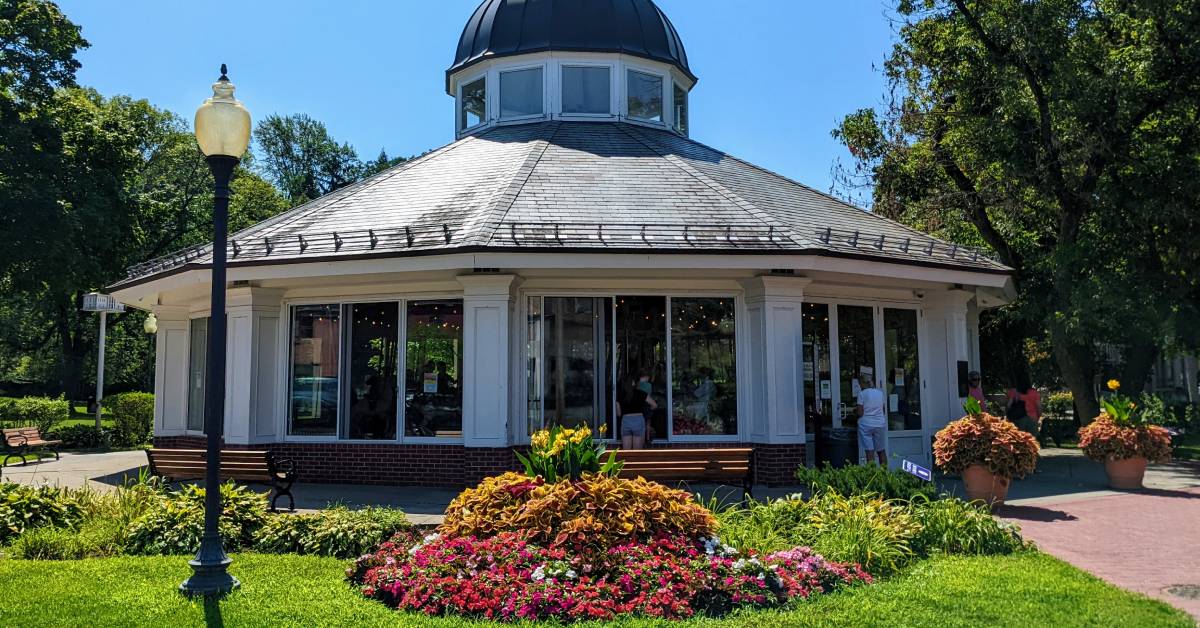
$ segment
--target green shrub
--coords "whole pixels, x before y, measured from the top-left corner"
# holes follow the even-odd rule
[[[104,399],[104,405],[108,407],[114,423],[113,431],[116,442],[123,446],[137,446],[148,442],[152,436],[154,411],[154,394],[139,392],[127,392]]]
[[[282,514],[271,516],[257,533],[255,539],[255,549],[262,552],[279,553],[315,554],[340,558],[353,558],[365,554],[398,532],[411,527],[404,514],[400,509],[370,507],[354,511],[344,506],[336,506],[315,513],[294,515]]]
[[[53,438],[64,441],[62,447],[70,449],[98,449],[108,446],[110,435],[108,431],[94,425],[76,424],[57,428],[53,433]]]
[[[68,560],[106,557],[120,554],[123,549],[124,531],[120,522],[101,519],[88,519],[79,529],[56,527],[42,527],[27,532],[16,539],[12,546],[13,557],[33,560]]]
[[[49,434],[56,425],[70,417],[70,404],[61,396],[57,398],[42,397],[0,398],[0,422],[15,426],[36,426],[42,434]]]
[[[51,486],[28,486],[11,483],[0,483],[0,545],[30,530],[46,526],[55,527],[66,527],[77,521],[81,515],[80,507],[69,491]]]
[[[909,500],[916,496],[927,498],[934,498],[939,494],[936,485],[901,471],[890,470],[883,466],[874,464],[862,465],[850,465],[840,468],[833,468],[827,461],[823,467],[815,468],[800,467],[795,474],[800,483],[810,488],[813,492],[832,491],[845,496],[872,493],[878,494],[887,499],[898,499]]]
[[[926,556],[939,553],[976,555],[1009,554],[1023,548],[1024,542],[1016,525],[1001,521],[992,516],[986,507],[956,499],[916,500],[910,505],[913,515],[921,528],[912,541],[913,550],[919,555]]]
[[[1073,411],[1073,395],[1070,390],[1050,392],[1043,401],[1043,409],[1044,415],[1060,418],[1065,418]]]
[[[194,485],[186,485],[180,490],[168,493],[151,504],[145,513],[132,522],[128,534],[128,551],[133,554],[155,555],[162,554],[188,554],[197,551],[203,530],[205,489]],[[255,532],[265,523],[267,516],[267,504],[265,496],[229,482],[220,487],[223,507],[219,522],[220,529],[227,551],[252,547]]]

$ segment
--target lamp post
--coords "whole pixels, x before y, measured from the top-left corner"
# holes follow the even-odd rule
[[[200,547],[194,559],[189,562],[194,574],[179,587],[183,593],[192,596],[215,596],[229,592],[241,583],[227,572],[230,560],[224,551],[218,525],[221,507],[219,464],[224,414],[226,343],[226,266],[227,222],[230,177],[250,143],[250,114],[234,97],[234,87],[227,77],[226,65],[222,64],[220,78],[213,85],[213,95],[198,108],[195,118],[195,135],[215,180],[213,217],[214,233],[212,254],[211,301],[207,356],[205,408],[205,429],[207,440],[205,485],[205,522]]]

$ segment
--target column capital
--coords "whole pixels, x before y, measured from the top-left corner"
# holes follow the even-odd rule
[[[151,307],[151,311],[160,322],[165,321],[186,321],[189,317],[189,307],[178,305],[155,305]]]
[[[944,291],[931,291],[926,294],[926,307],[931,310],[938,310],[963,315],[967,314],[969,302],[976,297],[975,291],[962,289],[952,289]]]
[[[772,275],[761,275],[740,281],[743,288],[747,301],[758,301],[770,298],[791,299],[802,299],[806,288],[813,282],[811,278],[800,276]]]
[[[263,306],[268,307],[278,307],[281,303],[284,291],[279,289],[264,288],[253,286],[243,286],[229,289],[227,293],[227,307]]]
[[[513,274],[489,274],[482,273],[461,275],[455,278],[463,288],[465,297],[476,297],[511,298],[513,290],[519,285],[522,280],[520,276]]]

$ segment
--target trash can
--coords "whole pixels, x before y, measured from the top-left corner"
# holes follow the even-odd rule
[[[858,455],[857,431],[853,428],[844,428],[822,427],[817,445],[817,461],[819,466],[823,466],[827,461],[833,468],[839,468],[857,463]]]

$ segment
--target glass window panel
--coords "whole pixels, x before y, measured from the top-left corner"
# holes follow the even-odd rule
[[[500,96],[501,118],[508,118],[543,114],[543,68],[531,68],[500,73]]]
[[[562,112],[568,114],[609,114],[611,105],[611,90],[610,69],[606,67],[591,67],[565,66],[562,70]]]
[[[406,342],[405,435],[411,436],[462,438],[462,393],[461,380],[463,364],[463,304],[461,300],[416,301],[408,304],[406,316]]]
[[[816,435],[821,427],[832,427],[832,393],[829,328],[829,305],[820,303],[804,303],[802,307],[803,363],[806,433],[810,435]]]
[[[337,434],[339,369],[340,309],[338,305],[304,305],[293,308],[291,360],[290,409],[290,434],[308,436],[332,436]]]
[[[627,70],[628,117],[645,121],[662,122],[663,106],[663,90],[661,77],[631,70]]]
[[[346,357],[347,366],[346,409],[342,437],[351,439],[394,440],[397,413],[398,367],[398,302],[347,305],[345,314],[348,319],[348,333]]]
[[[541,409],[542,405],[540,358],[542,345],[541,330],[542,324],[541,314],[543,297],[539,296],[529,297],[527,314],[526,377],[527,409],[527,433],[531,434],[543,428],[542,413]]]
[[[483,123],[486,119],[486,79],[482,77],[475,81],[463,86],[461,90],[460,114],[459,129],[467,129]]]
[[[672,404],[672,435],[737,435],[735,317],[734,298],[673,298],[671,302]]]
[[[204,431],[204,413],[208,325],[210,319],[206,317],[190,320],[190,337],[188,374],[189,384],[187,414],[187,429],[194,431]]]
[[[674,125],[676,130],[684,135],[688,135],[688,93],[677,84],[673,84],[674,108]]]
[[[544,346],[544,404],[545,427],[556,425],[571,427],[586,425],[595,430],[610,416],[609,407],[612,395],[610,358],[611,354],[611,298],[579,297],[544,297],[542,314]]]
[[[887,395],[889,426],[891,430],[921,430],[921,410],[918,350],[917,314],[915,310],[884,308],[884,335],[886,362],[886,369],[883,374],[885,391]]]
[[[617,296],[615,306],[617,379],[618,385],[618,398],[626,397],[630,387],[637,385],[640,379],[646,378],[651,390],[650,394],[659,405],[648,422],[647,441],[654,437],[665,438],[667,434],[667,423],[666,302],[665,297],[642,296]]]
[[[852,424],[860,386],[858,376],[862,373],[870,373],[873,378],[878,376],[875,372],[875,345],[873,308],[865,306],[837,305],[838,321],[841,419],[847,424]]]

